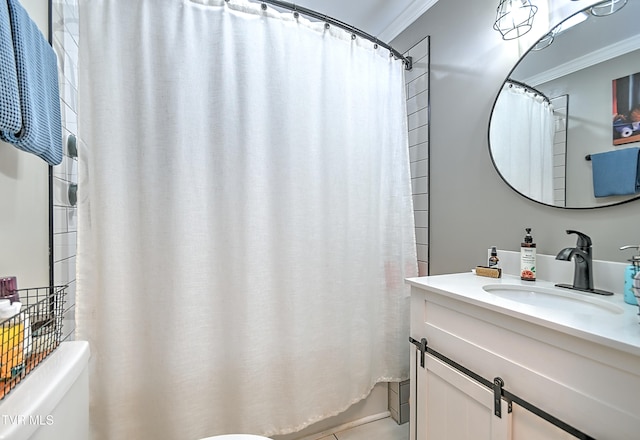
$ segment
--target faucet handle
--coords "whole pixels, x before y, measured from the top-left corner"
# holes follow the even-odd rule
[[[579,248],[584,249],[588,248],[592,246],[592,242],[590,237],[583,233],[575,230],[566,230],[567,235],[568,234],[577,234],[578,236],[577,242],[576,246]]]

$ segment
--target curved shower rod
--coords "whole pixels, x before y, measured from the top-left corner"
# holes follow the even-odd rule
[[[511,79],[507,79],[504,84],[508,83],[512,86],[515,85],[519,86],[532,93],[541,97],[546,103],[551,104],[551,101],[549,97],[548,97],[543,93],[537,89],[523,82]]]
[[[331,25],[335,25],[351,33],[353,38],[359,36],[373,42],[376,46],[380,46],[388,50],[397,59],[403,60],[405,66],[405,70],[412,70],[412,58],[409,56],[405,56],[389,45],[379,40],[375,37],[353,26],[328,16],[307,8],[298,6],[294,4],[278,0],[258,0],[262,5],[263,9],[266,9],[266,4],[270,4],[293,12],[294,14],[299,13],[325,22],[326,26]]]

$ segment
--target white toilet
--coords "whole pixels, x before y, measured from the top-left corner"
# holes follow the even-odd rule
[[[230,434],[228,435],[222,435],[204,438],[199,440],[272,440],[263,436],[244,434]]]

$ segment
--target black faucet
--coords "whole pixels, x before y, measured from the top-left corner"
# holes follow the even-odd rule
[[[557,287],[565,288],[604,295],[613,295],[613,293],[601,290],[594,289],[593,279],[592,244],[590,237],[583,233],[573,230],[566,230],[566,234],[577,234],[578,236],[576,247],[563,249],[557,254],[556,259],[569,261],[573,258],[575,264],[573,285],[563,284],[556,284]]]

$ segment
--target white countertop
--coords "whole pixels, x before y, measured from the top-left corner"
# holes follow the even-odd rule
[[[478,276],[471,272],[411,278],[406,280],[410,285],[428,290],[438,294],[533,323],[635,355],[640,357],[640,335],[639,308],[625,303],[621,294],[606,296],[567,290],[573,294],[587,295],[597,300],[612,303],[623,310],[620,314],[576,312],[565,308],[555,310],[547,307],[538,307],[497,296],[483,290],[483,286],[493,284],[531,286],[559,290],[552,282],[537,280],[533,282],[521,281],[519,277],[507,275],[497,279]]]

